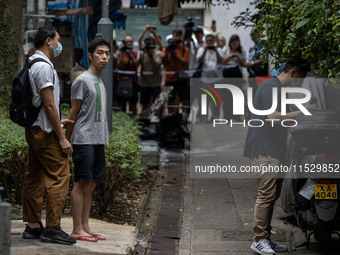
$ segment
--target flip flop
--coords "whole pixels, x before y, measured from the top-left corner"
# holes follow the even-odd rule
[[[99,240],[95,237],[91,235],[81,235],[79,236],[71,236],[71,238],[81,241],[96,242]]]
[[[102,235],[94,233],[90,235],[98,240],[106,240],[106,238],[101,236]]]

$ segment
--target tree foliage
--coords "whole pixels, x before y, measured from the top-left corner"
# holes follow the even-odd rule
[[[11,90],[11,84],[15,74],[18,68],[19,43],[16,37],[16,27],[14,27],[13,6],[10,6],[11,2],[10,0],[1,0],[0,17],[0,76],[0,105],[6,105],[10,102]],[[21,18],[21,15],[17,15],[16,19]]]
[[[255,0],[250,4],[255,5],[255,12],[250,12],[248,8],[237,17],[235,19],[233,23],[236,27],[252,27],[261,33],[261,35],[265,38],[264,45],[263,57],[270,55],[274,57],[274,64],[282,63],[287,56],[301,56],[317,66],[315,72],[317,75],[326,74],[330,77],[340,77],[340,2],[337,0]]]

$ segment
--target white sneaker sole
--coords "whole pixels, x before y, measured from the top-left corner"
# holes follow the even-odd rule
[[[260,251],[255,247],[251,246],[250,248],[255,252],[262,255],[268,255],[275,254],[275,250],[274,252],[267,253],[267,252]]]

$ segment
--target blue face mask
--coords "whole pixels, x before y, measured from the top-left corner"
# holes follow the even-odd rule
[[[62,50],[62,44],[59,42],[57,42],[58,44],[57,48],[54,48],[51,46],[53,48],[54,52],[54,57],[57,57],[61,54]],[[56,41],[52,39],[52,40],[56,42]]]

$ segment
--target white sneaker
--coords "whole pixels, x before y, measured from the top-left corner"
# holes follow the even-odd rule
[[[280,244],[278,244],[271,240],[269,240],[269,243],[272,249],[276,252],[284,252],[288,250],[287,246]]]
[[[271,247],[271,243],[270,245],[269,240],[265,239],[261,239],[261,240],[253,242],[252,246],[251,244],[251,249],[259,254],[263,255],[274,254],[275,254],[275,252]]]

